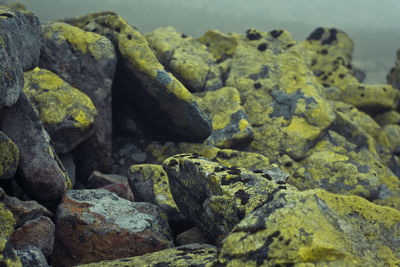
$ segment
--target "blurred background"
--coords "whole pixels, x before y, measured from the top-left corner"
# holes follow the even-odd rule
[[[268,31],[278,28],[283,28],[289,31],[299,41],[303,40],[318,26],[335,27],[345,31],[353,40],[355,44],[355,51],[352,63],[366,72],[366,83],[386,83],[386,75],[394,64],[396,56],[396,50],[400,48],[400,0],[252,0],[248,1],[242,0],[67,0],[20,0],[30,10],[36,13],[43,22],[63,17],[70,17],[87,14],[97,11],[112,10],[127,20],[130,24],[135,26],[143,33],[151,31],[155,28],[165,26],[172,26],[188,35],[199,37],[209,29],[216,29],[226,32],[237,32],[242,33],[251,28]]]

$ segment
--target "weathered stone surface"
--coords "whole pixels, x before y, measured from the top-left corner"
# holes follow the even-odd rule
[[[94,119],[97,114],[96,109],[89,97],[64,81],[51,71],[41,69],[37,68],[24,74],[25,79],[24,92],[36,106],[39,112],[39,116],[43,123],[52,140],[52,144],[58,153],[66,153],[74,149],[80,143],[89,137],[93,132],[93,127]]]
[[[178,235],[177,234],[176,241],[178,245],[184,245],[196,243],[205,244],[211,244],[212,242],[206,238],[204,234],[196,227],[194,227],[190,229]]]
[[[39,66],[52,71],[69,83],[90,97],[98,112],[94,122],[94,135],[88,140],[79,146],[79,153],[75,153],[77,159],[80,175],[88,177],[93,170],[98,170],[106,172],[110,170],[111,162],[111,152],[112,146],[111,142],[112,122],[111,95],[111,88],[117,61],[117,56],[113,45],[110,40],[103,36],[95,33],[85,31],[71,25],[59,22],[56,22],[43,25],[43,42]]]
[[[344,32],[334,28],[318,28],[301,44],[304,49],[311,51],[309,65],[315,75],[324,87],[326,95],[329,99],[338,100],[351,104],[362,110],[372,114],[379,112],[396,108],[400,99],[400,92],[389,85],[382,84],[380,85],[369,85],[360,83],[355,76],[354,72],[351,67],[351,62],[354,45],[349,36]]]
[[[146,255],[120,259],[109,261],[104,261],[90,264],[80,265],[83,267],[107,267],[130,266],[146,266],[150,267],[165,266],[206,266],[206,264],[211,263],[214,259],[216,250],[214,246],[195,244],[191,244],[173,248],[165,249],[161,251],[146,254]]]
[[[297,191],[297,189],[281,181],[277,182],[273,181],[269,175],[260,173],[255,173],[242,168],[232,167],[226,167],[217,163],[192,154],[182,154],[171,157],[164,161],[163,166],[168,175],[170,186],[174,199],[180,210],[184,214],[186,219],[191,220],[197,227],[203,231],[210,240],[214,240],[222,235],[226,234],[242,219],[277,191],[282,190]]]
[[[88,189],[96,188],[111,184],[116,184],[126,182],[128,181],[128,178],[124,176],[120,175],[110,174],[105,174],[98,171],[94,171],[90,177],[88,179],[87,185],[86,185]]]
[[[168,175],[163,169],[161,165],[151,164],[139,164],[137,165],[132,165],[129,170],[128,181],[131,188],[138,201],[150,202],[158,206],[165,211],[169,219],[177,219],[182,218],[178,207],[177,207],[170,190]]]
[[[47,259],[53,253],[55,226],[54,224],[48,217],[42,216],[35,219],[28,221],[19,228],[15,229],[8,242],[13,246],[14,249],[23,249],[29,246],[34,246],[38,248],[42,251]]]
[[[313,266],[376,266],[386,263],[394,266],[400,263],[399,240],[399,232],[400,212],[394,209],[376,205],[362,198],[354,196],[341,196],[317,189],[300,192],[289,193],[282,190],[277,193],[267,202],[241,221],[223,241],[217,254],[218,259],[213,266],[265,266],[302,264],[309,264]]]
[[[13,217],[13,214],[7,209],[3,203],[0,203],[0,238],[4,238],[7,240],[11,235],[14,229],[15,225],[15,221]],[[0,241],[1,244],[4,241]]]
[[[115,91],[116,99],[127,101],[140,111],[144,119],[151,123],[152,126],[160,130],[161,133],[175,139],[180,139],[197,142],[201,142],[209,136],[211,132],[211,124],[208,118],[199,108],[194,98],[188,90],[171,74],[167,72],[158,60],[150,48],[145,38],[134,28],[127,24],[125,20],[114,14],[108,13],[99,13],[95,15],[66,20],[66,22],[77,26],[86,25],[84,29],[88,31],[96,32],[106,36],[112,41],[121,58],[119,62],[116,80],[119,80],[119,92]]]
[[[223,33],[217,30],[208,30],[204,35],[199,38],[199,41],[205,45],[210,53],[211,53],[217,62],[221,62],[233,56],[235,50],[238,45],[242,35],[235,33]]]
[[[275,30],[267,33],[251,29],[247,31],[238,44],[233,55],[231,68],[226,84],[238,89],[255,136],[254,140],[250,146],[251,150],[276,158],[282,152],[297,160],[301,159],[310,146],[334,120],[334,113],[330,104],[324,97],[321,86],[305,62],[301,48],[286,30]]]
[[[166,159],[176,154],[189,153],[197,153],[203,157],[217,162],[225,166],[230,167],[234,166],[248,169],[253,171],[260,170],[267,170],[270,163],[269,159],[267,157],[257,153],[228,149],[219,149],[215,147],[207,145],[181,142],[182,143],[174,143],[170,142],[163,144],[155,143],[155,142],[147,146],[146,151],[149,158],[149,162],[160,164]]]
[[[199,93],[195,94],[198,103],[200,107],[210,118],[212,122],[212,134],[206,139],[205,143],[214,146],[221,148],[231,148],[244,147],[250,143],[254,138],[254,134],[249,122],[248,117],[240,103],[241,101],[239,92],[234,87],[225,87],[215,91]]]
[[[129,182],[121,182],[123,183],[118,183],[105,185],[101,187],[100,188],[100,189],[104,189],[111,192],[115,193],[117,195],[122,198],[133,202],[134,200],[134,196],[132,191],[128,183]]]
[[[16,104],[11,107],[3,109],[0,118],[0,129],[12,139],[19,149],[20,155],[18,169],[22,179],[21,183],[25,190],[25,192],[37,200],[55,200],[60,198],[71,184],[67,174],[63,169],[53,148],[50,144],[50,139],[37,113],[25,94],[22,92]]]
[[[13,10],[4,7],[0,7],[0,35],[2,41],[0,47],[0,63],[2,67],[0,78],[0,109],[7,106],[8,107],[12,105],[16,102],[24,84],[23,72],[34,68],[39,62],[41,42],[40,33],[40,23],[38,18],[33,14],[29,12]]]
[[[107,259],[113,259],[144,254],[164,249],[172,246],[172,239],[168,231],[168,224],[160,214],[161,210],[157,207],[149,203],[132,202],[121,198],[115,194],[102,189],[93,190],[69,190],[64,197],[62,204],[57,209],[55,246],[52,261],[53,266],[69,266],[81,263],[95,262]]]
[[[390,71],[386,78],[387,78],[388,83],[392,85],[394,87],[398,89],[400,89],[400,49],[398,50],[397,51],[397,59],[396,57],[395,65]]]
[[[165,68],[171,71],[174,76],[186,86],[190,91],[195,92],[213,90],[223,87],[222,74],[212,55],[207,50],[207,46],[201,43],[192,37],[186,35],[179,32],[174,27],[164,27],[162,28],[158,28],[145,35],[146,39],[156,55],[159,61],[163,64]]]
[[[52,217],[54,215],[48,209],[41,205],[37,201],[31,200],[33,201],[22,201],[15,197],[11,197],[7,196],[2,202],[7,209],[11,211],[16,222],[16,228],[21,226],[30,220],[36,219],[42,216]]]
[[[115,151],[113,154],[113,158],[112,173],[118,174],[120,175],[127,176],[129,171],[130,166],[137,164],[142,164],[146,162],[148,157],[142,144],[141,146],[141,141],[133,140],[131,138],[119,137],[115,133],[116,138],[114,138],[113,142],[113,146]]]
[[[74,187],[76,180],[76,166],[73,157],[72,153],[64,153],[58,155],[70,179],[71,183],[71,188],[75,188]]]
[[[41,250],[35,247],[31,246],[29,246],[24,249],[18,250],[16,250],[17,257],[19,258],[22,264],[22,266],[28,266],[43,267],[47,267],[49,266]]]
[[[357,147],[357,145],[348,141],[342,136],[330,130],[328,134],[306,153],[306,157],[301,163],[309,174],[305,178],[294,184],[302,190],[314,188],[321,188],[333,193],[345,195],[355,195],[363,197],[374,203],[381,205],[388,206],[400,209],[400,180],[380,161],[379,157],[364,147]]]
[[[394,110],[392,110],[387,112],[381,113],[379,114],[374,117],[375,121],[381,126],[383,126],[389,124],[395,124],[400,125],[400,113]]]
[[[15,252],[9,243],[8,243],[6,238],[2,237],[0,237],[0,265],[7,267],[22,267],[21,261],[20,261]]]
[[[3,179],[8,179],[14,176],[16,172],[18,163],[19,161],[19,152],[18,148],[12,140],[6,135],[2,132],[0,130],[0,180]]]

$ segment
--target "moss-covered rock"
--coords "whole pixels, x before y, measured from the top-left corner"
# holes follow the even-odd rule
[[[151,164],[139,164],[137,165],[132,165],[129,170],[128,179],[129,185],[135,197],[136,201],[140,201],[149,202],[158,206],[166,213],[169,219],[181,219],[182,217],[178,208],[174,200],[170,190],[168,175],[164,170],[161,165]]]
[[[280,191],[271,199],[240,222],[224,240],[217,254],[218,259],[212,266],[266,266],[304,264],[300,266],[377,266],[385,264],[396,266],[400,263],[399,238],[400,211],[390,208],[376,205],[362,198],[354,196],[341,196],[317,189],[300,192],[290,192]]]
[[[54,147],[58,152],[63,153],[69,152],[73,149],[81,142],[88,138],[93,132],[93,127],[94,119],[97,114],[97,110],[89,97],[64,81],[52,72],[44,69],[37,68],[24,74],[25,82],[24,87],[24,91],[30,99],[38,108],[40,118],[43,122],[52,139]]]
[[[209,119],[199,108],[193,95],[171,73],[167,72],[154,54],[145,38],[142,34],[120,17],[112,13],[106,12],[81,17],[64,21],[79,26],[84,25],[85,30],[99,33],[109,38],[113,43],[121,58],[119,62],[121,76],[115,77],[120,82],[119,91],[114,93],[121,95],[122,100],[129,101],[131,105],[140,110],[144,120],[151,122],[152,126],[160,130],[160,132],[174,139],[180,139],[197,142],[201,142],[209,136],[211,132],[211,123]]]
[[[249,144],[254,137],[253,131],[250,125],[248,117],[241,105],[240,93],[234,87],[225,87],[214,91],[208,92],[196,93],[197,101],[200,107],[210,118],[212,122],[212,134],[206,139],[205,143],[214,146],[221,148],[232,148],[243,147]]]
[[[13,177],[16,172],[17,167],[19,160],[19,152],[18,148],[12,140],[6,135],[2,132],[0,130],[0,180],[4,179],[8,179],[12,177]]]
[[[6,238],[2,237],[0,237],[0,265],[6,267],[22,267],[21,261],[20,261],[15,252],[9,243],[8,243]]]
[[[342,31],[334,28],[318,28],[311,33],[307,39],[301,43],[302,47],[311,52],[310,57],[309,65],[317,78],[325,88],[326,95],[329,99],[338,100],[351,104],[364,111],[373,114],[381,111],[395,109],[399,103],[400,97],[400,92],[389,85],[384,84],[370,85],[360,83],[355,76],[354,70],[351,67],[352,53],[354,49],[354,44],[348,35]]]
[[[197,153],[203,157],[221,164],[228,167],[239,167],[254,171],[257,170],[266,170],[270,164],[269,159],[261,154],[257,153],[228,149],[221,149],[211,146],[203,144],[187,143],[182,142],[180,143],[175,143],[169,142],[162,145],[157,143],[152,143],[146,148],[146,152],[149,157],[149,162],[160,164],[166,159],[176,154],[189,153]]]
[[[221,71],[217,65],[212,55],[207,51],[207,47],[192,37],[186,35],[178,32],[174,27],[165,27],[163,28],[158,28],[149,33],[145,36],[160,62],[191,91],[215,90],[223,86]]]
[[[181,246],[162,250],[157,252],[149,253],[145,255],[108,261],[103,261],[89,264],[81,265],[83,267],[112,267],[135,266],[146,266],[150,267],[167,266],[204,266],[214,260],[216,250],[215,247],[207,245],[191,244],[189,245]]]
[[[395,124],[400,125],[400,113],[394,110],[392,110],[387,112],[381,113],[379,114],[374,117],[375,121],[381,126],[383,126],[389,124]]]
[[[398,50],[397,51],[397,59],[396,57],[395,65],[390,71],[386,78],[387,78],[388,83],[392,85],[394,87],[398,89],[400,89],[400,49]]]
[[[236,224],[270,197],[276,192],[281,190],[288,191],[297,191],[297,189],[287,184],[283,181],[274,181],[270,175],[258,171],[252,172],[242,168],[234,167],[227,167],[204,158],[191,154],[179,154],[165,160],[163,166],[168,175],[171,191],[176,203],[184,215],[186,219],[193,221],[195,225],[205,233],[210,240],[214,240],[219,237],[228,233]]]
[[[241,35],[236,33],[223,33],[217,30],[208,30],[204,35],[199,38],[199,41],[205,45],[210,53],[211,53],[217,62],[222,62],[228,58],[232,57],[235,50],[238,45],[240,38],[241,40]]]
[[[248,30],[239,43],[233,55],[231,69],[225,85],[234,87],[239,90],[244,107],[254,131],[255,137],[250,146],[251,150],[276,158],[280,152],[286,153],[296,160],[300,159],[313,141],[318,138],[321,134],[334,120],[334,113],[330,103],[325,100],[321,87],[311,71],[306,64],[300,47],[287,31],[281,30],[272,31],[268,33],[255,30]]]

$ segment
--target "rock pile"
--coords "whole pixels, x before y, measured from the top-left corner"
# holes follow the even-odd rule
[[[275,266],[302,264],[309,266],[400,266],[400,84],[399,51],[395,67],[388,75],[388,84],[375,85],[363,84],[351,63],[354,46],[348,34],[334,28],[317,28],[305,41],[297,42],[287,30],[279,29],[267,32],[251,29],[242,34],[209,31],[199,38],[190,37],[171,27],[160,28],[144,35],[114,12],[103,12],[41,24],[37,17],[20,5],[4,4],[0,6],[0,185],[0,266],[7,266],[156,266]]]

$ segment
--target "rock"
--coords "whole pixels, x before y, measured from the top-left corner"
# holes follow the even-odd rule
[[[386,78],[389,84],[398,89],[400,89],[400,49],[398,50],[397,51],[397,58],[395,64],[395,65],[390,71]]]
[[[235,33],[223,33],[217,30],[208,30],[204,35],[199,38],[199,41],[205,45],[207,49],[213,56],[217,62],[222,62],[227,59],[232,57],[235,51],[235,50],[239,43],[242,35]]]
[[[16,104],[11,107],[3,109],[0,118],[0,129],[12,139],[19,149],[20,155],[18,168],[22,181],[21,181],[26,193],[33,197],[35,200],[50,201],[59,199],[71,185],[70,181],[57,156],[53,148],[49,142],[49,137],[43,126],[41,121],[34,108],[24,93],[21,93],[20,97]]]
[[[192,37],[186,35],[178,32],[174,27],[164,27],[162,28],[158,28],[145,35],[146,39],[153,50],[158,59],[164,66],[167,69],[192,92],[215,90],[223,87],[222,74],[213,57],[207,50],[207,47]]]
[[[203,144],[185,143],[184,142],[178,143],[167,142],[164,145],[154,142],[147,146],[146,151],[149,158],[149,162],[160,164],[166,159],[176,154],[189,153],[197,153],[203,157],[217,162],[225,166],[230,167],[236,166],[239,167],[254,171],[259,170],[266,170],[270,164],[269,159],[261,154],[250,152],[228,149],[219,149],[215,147]]]
[[[302,49],[286,30],[275,30],[267,33],[251,29],[240,40],[233,54],[230,72],[226,81],[226,86],[236,87],[240,93],[244,108],[254,132],[254,140],[250,145],[250,150],[265,155],[274,159],[278,157],[280,153],[286,153],[295,160],[301,159],[306,151],[317,138],[322,135],[335,118],[331,104],[325,99],[321,86],[305,63]]]
[[[158,129],[160,133],[173,139],[200,142],[207,138],[211,132],[211,123],[205,114],[201,111],[192,95],[172,74],[168,73],[160,63],[150,48],[145,38],[135,29],[118,16],[110,13],[100,13],[64,21],[68,23],[79,26],[85,24],[84,30],[95,32],[106,36],[112,41],[121,58],[117,67],[118,71],[114,80],[116,84],[114,103],[124,102],[140,111],[143,120],[150,122],[152,127]]]
[[[94,119],[97,114],[97,111],[89,97],[67,83],[52,72],[44,69],[37,68],[24,74],[25,79],[24,92],[36,106],[39,112],[39,116],[43,123],[52,140],[52,144],[58,153],[66,153],[71,151],[80,143],[89,137],[93,132],[93,127]]]
[[[132,165],[129,170],[128,181],[132,191],[136,197],[137,201],[149,202],[158,206],[166,213],[169,219],[181,219],[182,215],[174,200],[170,190],[168,175],[163,169],[161,165],[151,164],[139,164],[137,165]]]
[[[0,59],[2,70],[0,77],[0,109],[11,106],[17,102],[18,98],[24,84],[23,72],[34,68],[39,62],[41,42],[40,33],[40,23],[38,18],[33,13],[22,11],[12,10],[5,7],[0,7],[0,13],[3,14],[0,19],[0,34],[2,41],[2,45],[0,49]]]
[[[108,261],[104,261],[80,266],[85,267],[108,267],[115,266],[113,267],[122,266],[150,266],[154,267],[159,266],[205,266],[213,261],[216,250],[214,246],[201,244],[191,244],[187,245],[165,249],[161,251],[146,254],[146,255]]]
[[[106,185],[123,183],[128,181],[128,178],[124,176],[120,175],[110,174],[104,174],[98,171],[94,171],[90,177],[89,177],[87,185],[86,185],[88,189],[98,188]]]
[[[310,61],[309,65],[317,78],[325,88],[327,98],[342,101],[354,105],[359,109],[371,114],[393,109],[397,108],[400,98],[400,92],[389,85],[369,85],[360,83],[355,76],[351,66],[352,53],[354,48],[354,44],[348,35],[342,31],[334,28],[317,28],[301,45],[307,50],[311,52]]]
[[[197,227],[194,227],[190,229],[178,235],[177,234],[176,241],[178,245],[186,245],[194,243],[207,244],[211,244],[211,243]]]
[[[332,266],[376,266],[386,262],[394,265],[399,264],[398,237],[400,214],[397,210],[376,205],[360,197],[337,195],[318,189],[301,192],[289,192],[282,190],[278,192],[259,208],[242,220],[222,242],[217,253],[217,259],[212,266],[263,266],[305,264]]]
[[[14,142],[6,135],[2,132],[0,130],[0,180],[5,180],[11,178],[15,175],[17,168],[17,167],[19,160],[19,152],[18,148]]]
[[[43,42],[39,66],[50,70],[69,83],[90,97],[98,112],[94,122],[94,135],[78,147],[79,153],[75,152],[75,157],[77,157],[79,172],[86,178],[95,170],[106,172],[110,171],[111,163],[111,147],[112,121],[111,96],[111,88],[117,61],[117,56],[113,45],[110,40],[103,36],[95,33],[85,31],[65,23],[57,22],[46,24],[42,27],[43,37]]]
[[[306,153],[306,157],[301,163],[309,175],[295,184],[301,190],[316,188],[321,188],[333,193],[345,195],[356,195],[364,198],[379,205],[388,206],[400,209],[400,181],[386,166],[381,163],[380,159],[366,148],[358,147],[355,144],[348,141],[342,136],[330,130],[327,135],[322,139],[311,149]]]
[[[190,220],[212,241],[221,236],[225,235],[238,223],[247,215],[278,191],[297,191],[297,189],[283,182],[275,182],[266,174],[255,173],[242,168],[232,167],[226,167],[220,164],[192,154],[179,154],[165,160],[163,166],[168,175],[172,194],[176,203],[186,219]]]
[[[392,110],[387,112],[381,113],[379,114],[374,117],[375,121],[381,126],[387,125],[390,124],[395,124],[400,125],[400,113],[394,110]]]
[[[254,134],[247,115],[241,105],[240,93],[233,87],[225,87],[215,91],[199,93],[195,94],[198,103],[201,109],[209,116],[212,121],[212,134],[206,139],[205,143],[214,146],[221,148],[231,148],[244,147],[250,143],[254,138]]]
[[[14,231],[10,238],[9,242],[13,247],[15,249],[23,249],[29,246],[33,246],[39,248],[43,253],[46,258],[49,258],[53,252],[55,227],[54,223],[47,217],[43,216],[28,221],[20,227],[14,230]]]
[[[30,246],[20,250],[16,250],[17,257],[19,258],[22,264],[22,266],[28,266],[43,267],[47,267],[49,266],[44,255],[43,254],[41,250],[33,246]]]
[[[107,259],[113,259],[144,254],[168,248],[173,245],[172,239],[168,231],[168,224],[161,215],[159,208],[149,203],[132,202],[121,198],[115,194],[102,189],[92,190],[68,190],[61,205],[57,208],[55,246],[52,261],[53,266],[69,266],[84,263],[96,262]]]
[[[59,154],[60,161],[61,161],[70,179],[71,183],[71,188],[74,188],[76,180],[76,166],[73,157],[72,153],[66,153],[62,154]]]
[[[116,143],[114,139],[114,149],[117,151],[113,155],[113,159],[112,172],[121,175],[126,176],[128,175],[130,166],[137,164],[142,164],[147,161],[147,154],[144,150],[140,144],[140,140],[138,143],[136,140],[123,140],[119,139]],[[122,144],[118,146],[117,142]]]
[[[21,261],[20,260],[11,246],[7,241],[7,239],[3,237],[0,237],[0,263],[2,266],[9,267],[22,267]]]
[[[0,203],[0,243],[2,244],[1,248],[4,248],[5,244],[5,242],[3,243],[2,237],[3,239],[4,237],[6,242],[11,235],[14,229],[15,225],[15,221],[13,217],[13,214],[7,209],[3,203]]]
[[[122,183],[105,185],[101,187],[100,188],[100,189],[104,189],[111,192],[115,193],[117,195],[122,198],[133,202],[134,200],[134,196],[128,183],[129,182],[124,182]]]
[[[7,196],[2,202],[7,209],[11,211],[16,222],[16,227],[20,227],[27,222],[31,220],[34,220],[42,216],[53,217],[53,214],[48,209],[41,205],[37,201],[31,200],[33,201],[22,201],[15,197],[11,197]]]

